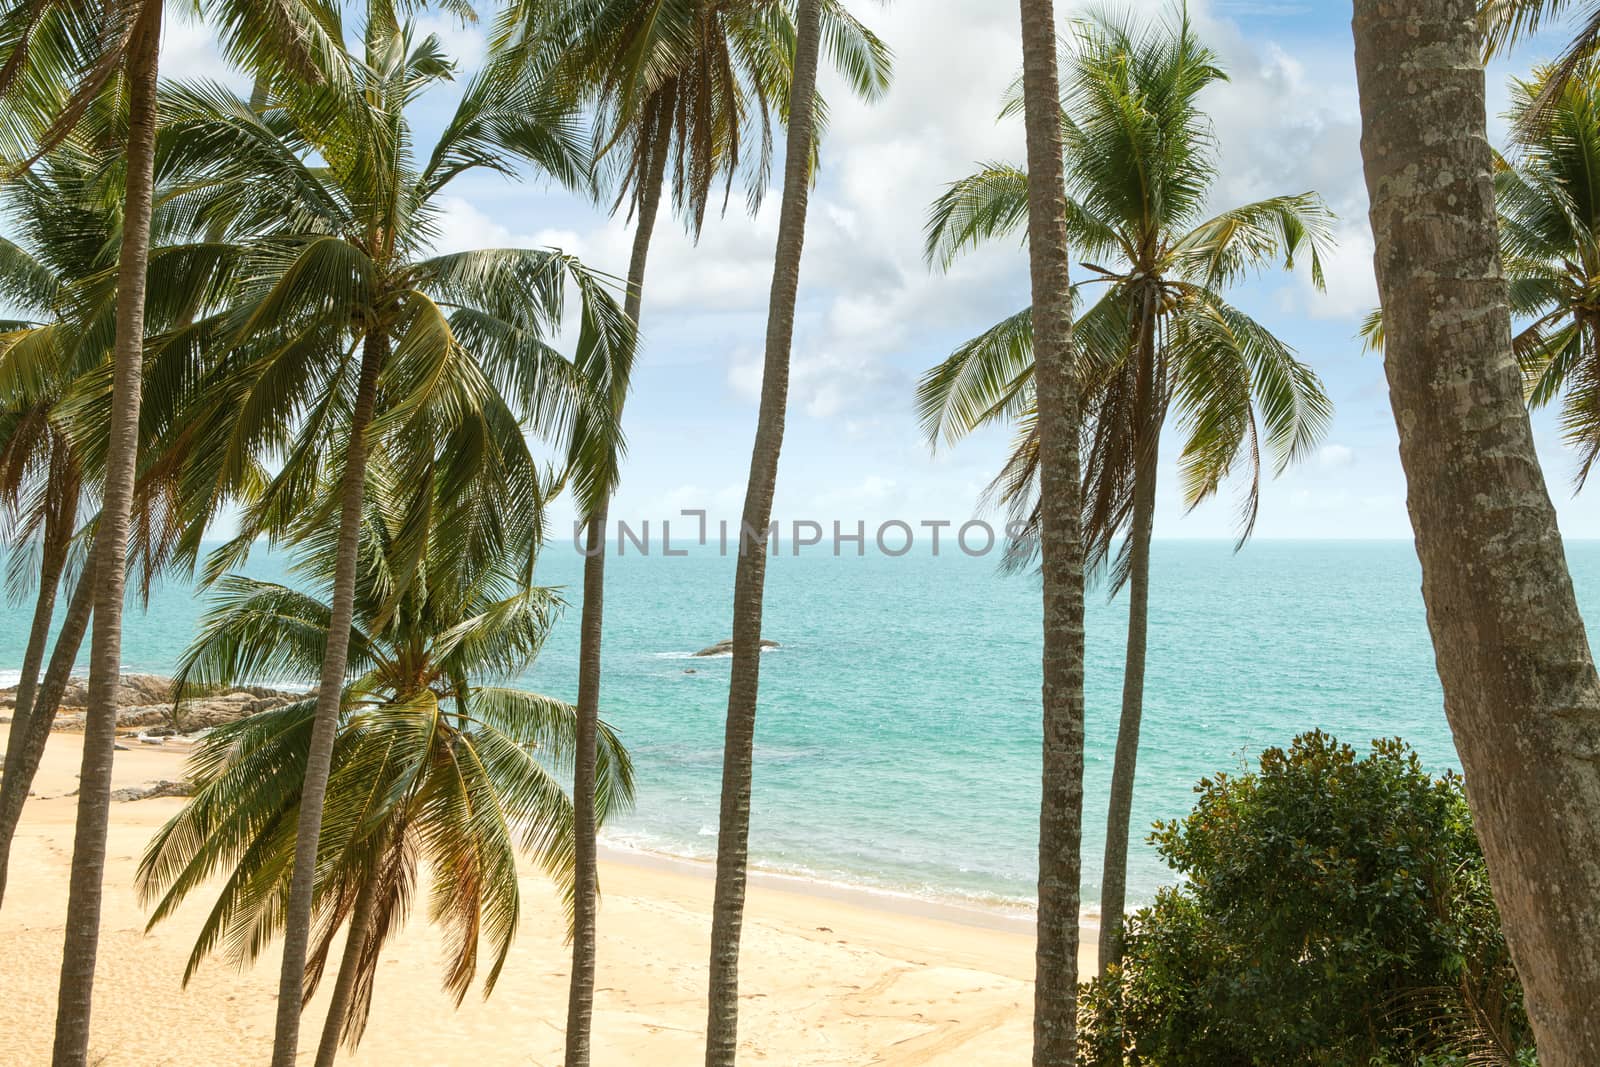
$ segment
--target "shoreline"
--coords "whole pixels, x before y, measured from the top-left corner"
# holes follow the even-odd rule
[[[1036,911],[1029,905],[990,904],[954,895],[942,896],[935,892],[925,895],[864,883],[825,879],[750,865],[748,883],[778,892],[838,902],[869,910],[936,921],[979,929],[1033,935]],[[707,880],[715,879],[715,861],[607,841],[602,833],[599,844],[600,860],[620,866],[675,873]],[[1100,926],[1098,908],[1086,907],[1080,912],[1080,930],[1097,934]]]
[[[1034,937],[1025,917],[755,870],[749,881],[741,959],[740,1060],[810,1067],[872,1063],[897,1067],[1025,1062],[1031,1043]],[[264,1062],[275,1017],[276,945],[243,971],[221,958],[209,957],[186,989],[179,983],[191,945],[213,901],[204,889],[155,930],[145,931],[149,909],[134,892],[133,873],[149,837],[183,805],[180,798],[114,803],[111,811],[91,1058],[105,1067],[189,1067],[192,1063],[245,1064]],[[564,920],[547,879],[524,865],[519,871],[524,904],[517,939],[491,1000],[477,986],[459,1007],[441,988],[443,937],[426,923],[429,891],[424,876],[410,921],[383,949],[370,1026],[359,1050],[340,1056],[347,1067],[416,1063],[491,1067],[560,1062],[570,960]],[[702,1063],[713,877],[711,864],[607,845],[601,856],[602,898],[593,1030],[596,1063],[650,1062],[665,1067]],[[53,733],[15,843],[10,890],[0,915],[0,955],[10,966],[18,1026],[0,1031],[0,1063],[48,1060],[73,838],[81,734]],[[184,751],[171,745],[132,745],[116,754],[115,788],[178,776]],[[1095,931],[1086,925],[1081,936],[1080,974],[1093,974]],[[320,1029],[329,982],[307,1008],[306,1034]],[[171,1041],[179,1019],[208,1023],[182,1027],[183,1041]]]
[[[967,890],[929,886],[915,888],[876,880],[872,872],[841,872],[833,878],[806,871],[763,866],[758,859],[749,862],[749,882],[797,895],[816,897],[892,913],[944,921],[984,929],[1032,934],[1036,913],[1033,901],[996,895],[989,897]],[[658,871],[671,871],[709,879],[715,876],[715,858],[609,838],[603,828],[598,839],[602,857],[623,866],[636,866]],[[199,734],[169,736],[144,751],[179,762],[190,754]],[[1080,907],[1080,927],[1098,931],[1100,920],[1098,904]],[[661,652],[660,657],[689,658],[698,654],[689,652]],[[0,670],[0,689],[4,687],[14,670]],[[124,727],[123,743],[131,742],[135,728]],[[75,729],[54,731],[69,735],[79,734]],[[718,654],[709,658],[725,659],[731,654]],[[281,688],[277,683],[263,683],[268,688]],[[851,873],[858,873],[861,880],[851,880]],[[169,776],[179,777],[176,766]],[[140,673],[125,667],[125,673]],[[73,681],[83,680],[75,672]]]

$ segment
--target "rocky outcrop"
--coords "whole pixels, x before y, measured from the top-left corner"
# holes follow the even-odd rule
[[[119,692],[117,718],[119,727],[167,727],[187,732],[210,728],[303,699],[308,695],[255,686],[226,689],[193,696],[183,702],[174,718],[174,683],[169,677],[144,674],[123,675]],[[87,698],[87,679],[74,677],[67,686],[53,728],[57,730],[82,729]],[[15,707],[15,689],[0,690],[0,707]]]
[[[731,655],[733,650],[733,642],[731,638],[707,647],[693,653],[693,657],[710,657]],[[765,639],[760,640],[760,646],[763,651],[780,647],[778,642]]]
[[[166,780],[161,780],[136,787],[114,789],[109,796],[114,802],[129,802],[155,798],[174,797],[189,797],[194,791],[189,783]]]

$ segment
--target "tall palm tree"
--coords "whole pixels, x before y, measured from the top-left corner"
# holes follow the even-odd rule
[[[0,452],[8,503],[22,497],[16,533],[43,528],[42,577],[30,649],[7,747],[5,776],[0,781],[0,896],[4,891],[11,841],[89,620],[93,591],[92,560],[84,560],[45,675],[38,677],[44,647],[37,637],[48,628],[65,556],[64,535],[80,546],[92,538],[107,452],[111,391],[103,371],[111,360],[124,177],[117,100],[108,92],[87,113],[73,134],[7,186],[7,205],[21,240],[3,246],[13,302],[34,316],[0,338]],[[157,332],[189,319],[236,267],[216,246],[192,233],[183,203],[183,175],[157,185],[152,212],[150,261],[166,283],[146,296],[147,329]],[[172,419],[171,368],[147,359],[145,379],[156,387],[150,403],[141,404],[140,466],[130,518],[129,566],[144,594],[166,562],[172,528],[171,455],[151,450],[154,430]],[[28,555],[19,552],[12,566],[25,565]]]
[[[1056,27],[1052,0],[1020,0],[1023,111],[1027,145],[1029,238],[1041,492],[1040,522],[1043,592],[1042,716],[1043,724],[1033,1065],[1061,1067],[1075,1063],[1084,740],[1084,583],[1079,444],[1081,413],[1079,388],[1071,357],[1073,326]]]
[[[697,240],[715,187],[724,186],[724,208],[736,177],[743,171],[750,211],[760,206],[770,172],[772,107],[787,115],[795,26],[788,6],[740,0],[715,3],[656,3],[649,0],[570,0],[564,9],[541,5],[514,6],[503,22],[501,47],[511,49],[533,39],[552,55],[553,76],[583,88],[595,104],[595,136],[617,189],[613,210],[625,205],[636,221],[625,308],[631,321],[639,323],[650,244],[665,186],[670,182],[675,208]],[[576,908],[565,1061],[567,1067],[588,1065],[595,963],[598,886],[593,810],[595,724],[599,717],[606,523],[615,470],[606,484],[595,483],[598,498],[579,501],[587,514],[578,696],[579,735],[574,787],[577,850]],[[885,45],[833,0],[823,10],[824,31],[835,61],[855,92],[869,100],[887,89],[890,59]],[[745,145],[756,138],[753,154]]]
[[[1106,292],[1074,325],[1074,347],[1085,417],[1084,536],[1091,571],[1115,559],[1111,591],[1129,588],[1129,615],[1121,712],[1107,820],[1099,956],[1101,974],[1120,960],[1129,830],[1146,667],[1150,569],[1160,438],[1174,406],[1185,436],[1179,463],[1190,508],[1208,498],[1241,462],[1247,467],[1239,543],[1251,533],[1259,502],[1261,436],[1282,469],[1317,445],[1332,409],[1317,375],[1267,329],[1225,299],[1229,284],[1280,259],[1287,270],[1305,250],[1317,285],[1331,217],[1316,194],[1282,195],[1206,216],[1217,170],[1217,144],[1197,98],[1226,75],[1195,34],[1185,11],[1166,24],[1146,33],[1104,15],[1076,22],[1067,56],[1063,108],[1069,239],[1086,265]],[[1019,420],[1022,438],[992,489],[1028,532],[1008,549],[1012,565],[1031,558],[1038,536],[1038,449],[1031,314],[1025,309],[968,342],[923,378],[917,400],[929,442],[955,441],[989,422]],[[993,165],[953,185],[935,204],[928,226],[928,254],[940,267],[976,244],[1014,235],[1027,219],[1029,175],[1018,167]]]
[[[0,337],[0,512],[9,546],[9,583],[16,589],[37,578],[37,595],[7,742],[4,776],[0,780],[0,897],[3,901],[10,841],[31,774],[22,771],[32,715],[60,584],[67,570],[85,481],[84,458],[75,441],[66,400],[76,377],[101,362],[101,351],[86,366],[82,357],[92,346],[78,343],[82,331],[67,295],[73,283],[106,269],[106,253],[115,254],[115,244],[107,240],[115,216],[105,211],[93,174],[106,160],[67,145],[6,187],[7,208],[21,242],[0,238],[0,291],[28,319],[7,323]],[[37,556],[27,549],[37,541]]]
[[[121,616],[126,580],[125,561],[137,459],[147,257],[153,189],[158,67],[163,0],[120,0],[93,7],[62,0],[8,2],[0,12],[0,144],[13,158],[31,142],[30,162],[68,135],[109,84],[120,81],[127,108],[125,196],[119,256],[113,358],[113,398],[101,509],[94,547],[94,625],[80,787],[53,1056],[56,1067],[76,1067],[86,1061],[97,945],[120,664]],[[296,64],[315,72],[314,60],[331,54],[338,37],[336,16],[318,0],[266,5],[220,0],[206,7],[232,55],[264,70]]]
[[[120,661],[121,617],[125,586],[124,567],[135,472],[144,331],[144,302],[152,193],[156,111],[156,85],[162,13],[160,0],[147,0],[129,10],[114,6],[102,18],[122,41],[92,67],[49,73],[85,79],[73,97],[84,102],[114,73],[125,73],[128,104],[127,175],[121,246],[118,261],[118,300],[113,361],[113,390],[116,398],[109,427],[110,445],[102,493],[102,514],[95,542],[95,610],[79,797],[52,1062],[58,1067],[77,1067],[86,1061],[98,934]],[[15,18],[5,18],[7,61],[0,75],[0,93],[13,94],[21,68],[29,62],[35,27],[33,18],[14,30]],[[64,134],[71,126],[51,125],[46,136]],[[58,123],[76,119],[69,106]]]
[[[286,90],[264,113],[208,87],[175,92],[174,136],[192,149],[185,165],[211,174],[200,213],[252,233],[251,270],[228,308],[195,324],[175,345],[210,337],[234,351],[217,368],[187,429],[195,459],[182,474],[192,514],[184,550],[194,553],[208,521],[230,498],[249,497],[239,537],[207,561],[211,578],[236,563],[261,533],[295,539],[332,529],[325,547],[337,562],[332,585],[331,620],[298,819],[293,881],[286,916],[274,1065],[288,1067],[294,1059],[313,904],[316,855],[354,610],[366,457],[381,443],[409,457],[415,520],[402,526],[402,562],[390,596],[393,611],[425,559],[429,472],[436,463],[472,464],[508,444],[523,448],[515,421],[495,420],[486,402],[503,393],[514,413],[551,432],[602,440],[615,420],[611,398],[626,386],[633,331],[601,280],[554,250],[500,249],[431,256],[442,192],[455,177],[480,167],[509,174],[518,156],[570,185],[587,181],[586,148],[566,104],[530,76],[506,81],[496,70],[473,79],[428,157],[414,161],[405,108],[452,70],[432,37],[419,42],[383,11],[374,8],[348,82]],[[581,331],[572,360],[551,348],[569,286],[582,296]],[[309,486],[337,480],[338,524],[309,523],[298,516]],[[536,486],[524,475],[516,493],[500,502],[505,515],[536,520]],[[462,448],[437,456],[433,443],[459,437]],[[280,468],[268,478],[261,465],[269,455]]]
[[[740,533],[733,606],[733,648],[724,747],[710,959],[706,1053],[706,1067],[732,1067],[737,1053],[738,965],[747,873],[754,728],[759,680],[760,645],[766,557],[765,532],[769,525],[783,436],[796,302],[817,131],[816,77],[823,40],[825,0],[798,0],[794,15],[795,39],[788,99],[784,180],[769,306],[762,389]]]
[[[1362,146],[1384,319],[1385,363],[1445,709],[1470,788],[1468,796],[1509,947],[1524,989],[1541,1065],[1572,1067],[1600,1062],[1600,952],[1600,863],[1600,760],[1600,685],[1536,450],[1516,365],[1491,178],[1494,163],[1486,132],[1485,84],[1471,0],[1418,0],[1403,7],[1378,0],[1355,0],[1354,36],[1363,125]]]
[[[437,478],[435,522],[418,576],[394,604],[392,578],[414,564],[405,557],[411,488],[377,457],[370,466],[349,658],[354,677],[343,693],[314,882],[316,940],[302,976],[308,998],[320,981],[340,929],[348,933],[315,1063],[331,1065],[342,1036],[352,1049],[360,1040],[371,1005],[378,960],[388,937],[398,930],[424,869],[431,883],[431,918],[447,930],[446,987],[460,1003],[479,969],[480,931],[491,949],[484,995],[491,991],[507,957],[525,904],[517,880],[516,853],[526,851],[552,879],[570,910],[574,851],[572,807],[556,776],[575,756],[576,709],[538,694],[496,685],[527,670],[540,648],[559,605],[551,591],[527,584],[539,529],[520,523],[488,557],[453,543],[473,533],[446,478]],[[220,945],[240,964],[254,961],[283,927],[316,702],[310,699],[218,728],[191,759],[197,794],[151,841],[139,870],[141,894],[156,905],[150,924],[159,923],[189,896],[228,875],[190,955],[184,981]],[[225,578],[178,671],[178,687],[236,684],[261,676],[307,685],[319,677],[331,611],[329,604],[299,589],[232,576]],[[597,746],[597,811],[601,819],[632,801],[629,756],[602,723]],[[324,589],[333,579],[333,557],[308,550],[296,566],[300,577]]]

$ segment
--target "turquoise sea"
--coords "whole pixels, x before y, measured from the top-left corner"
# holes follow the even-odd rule
[[[994,560],[959,554],[839,557],[819,548],[793,558],[786,549],[769,563],[765,634],[783,646],[763,656],[752,840],[753,857],[763,867],[828,880],[935,897],[1023,903],[1033,895],[1039,768],[1039,591],[1036,577],[999,575]],[[1442,711],[1412,548],[1405,542],[1256,542],[1237,556],[1226,542],[1160,541],[1155,545],[1147,700],[1134,814],[1137,830],[1188,811],[1195,781],[1317,726],[1361,747],[1374,736],[1402,736],[1436,769],[1458,765]],[[689,653],[728,636],[734,561],[703,550],[686,558],[662,558],[658,544],[650,556],[613,557],[608,572],[604,707],[636,757],[639,807],[605,831],[612,843],[691,857],[714,855],[728,659],[689,659]],[[1120,687],[1126,607],[1091,589],[1088,607],[1088,737],[1084,859],[1086,904],[1095,902]],[[187,641],[204,600],[182,584],[167,584],[126,626],[126,669],[168,673]],[[570,700],[575,692],[580,556],[558,541],[539,564],[543,583],[565,587],[570,605],[525,684]],[[29,606],[4,605],[0,621],[0,683],[12,684],[26,638]],[[1600,543],[1574,543],[1567,547],[1581,603],[1600,610]],[[1139,833],[1130,867],[1131,894],[1141,900],[1173,877]],[[249,569],[259,577],[282,578],[283,560],[259,553]]]

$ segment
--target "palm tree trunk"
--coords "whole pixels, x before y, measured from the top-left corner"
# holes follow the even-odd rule
[[[706,1057],[707,1067],[732,1067],[737,1047],[738,965],[747,874],[753,746],[758,691],[767,534],[784,431],[796,302],[808,204],[814,134],[814,101],[820,39],[820,0],[800,0],[786,148],[785,175],[770,301],[762,389],[739,540],[732,626],[733,651],[726,724],[711,946]]]
[[[2,783],[13,780],[22,760],[30,717],[35,701],[62,574],[65,568],[76,509],[74,500],[69,501],[62,491],[56,499],[47,505],[42,541],[39,587],[8,735]],[[3,875],[0,875],[0,899],[3,899]]]
[[[306,956],[309,942],[318,841],[345,678],[353,612],[367,451],[366,433],[374,414],[377,379],[388,354],[385,338],[374,330],[365,337],[341,490],[341,512],[329,630],[298,817],[295,855],[287,910],[272,1067],[293,1067],[296,1058]]]
[[[1445,709],[1465,773],[1467,793],[1511,954],[1519,972],[1543,1067],[1592,1067],[1600,1057],[1600,742],[1600,686],[1534,442],[1512,350],[1507,291],[1499,256],[1475,0],[1356,0],[1354,25],[1363,128],[1363,152],[1386,333],[1386,368]]]
[[[580,661],[574,777],[574,895],[573,961],[569,992],[565,1053],[565,1067],[588,1067],[591,1056],[591,1026],[597,943],[598,881],[595,800],[598,727],[600,701],[605,553],[608,507],[603,503],[588,520],[580,634]],[[665,139],[653,147],[641,191],[637,224],[629,270],[625,312],[637,328],[642,308],[642,294],[650,244],[661,198],[668,147]]]
[[[94,561],[91,554],[69,601],[50,661],[31,708],[26,733],[19,739],[13,735],[7,755],[8,766],[0,786],[0,904],[4,898],[12,843],[58,709],[78,656],[93,610],[96,586]],[[13,753],[16,757],[15,767],[10,766]]]
[[[1145,294],[1135,401],[1137,418],[1134,499],[1129,534],[1129,613],[1121,710],[1111,783],[1103,867],[1098,965],[1099,973],[1104,978],[1110,966],[1121,962],[1125,911],[1128,846],[1131,824],[1131,810],[1142,718],[1147,646],[1150,555],[1156,499],[1160,426],[1155,403],[1155,343],[1156,309],[1154,290]]]
[[[94,620],[78,805],[53,1051],[53,1067],[83,1067],[87,1059],[100,915],[120,673],[121,628],[126,576],[126,550],[137,464],[148,251],[152,209],[159,48],[163,7],[161,0],[147,0],[137,17],[126,60],[129,116],[124,220],[118,267],[111,419],[100,520],[93,550],[96,556]]]
[[[1029,179],[1029,232],[1041,486],[1040,508],[1043,585],[1043,737],[1033,1064],[1068,1066],[1075,1062],[1083,780],[1083,558],[1079,451],[1080,412],[1071,359],[1070,287],[1055,25],[1052,0],[1020,0],[1025,118]]]
[[[315,1060],[315,1067],[332,1067],[336,1058],[345,1019],[360,970],[362,952],[372,920],[372,913],[380,879],[374,871],[362,884],[353,907],[335,986],[330,1001]]]

